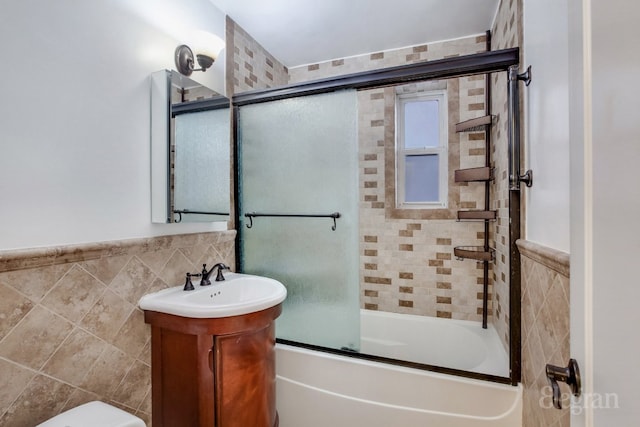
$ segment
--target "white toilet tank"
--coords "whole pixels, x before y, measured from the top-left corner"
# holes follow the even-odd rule
[[[146,425],[141,419],[130,414],[124,411],[99,401],[93,401],[74,408],[64,412],[35,427],[146,427]]]

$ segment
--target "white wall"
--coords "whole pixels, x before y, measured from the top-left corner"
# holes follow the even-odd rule
[[[533,187],[523,189],[526,196],[526,239],[556,249],[569,252],[570,240],[569,208],[570,204],[569,162],[569,82],[568,61],[569,57],[567,24],[568,20],[568,0],[524,0],[524,64],[520,67],[523,72],[528,64],[532,66],[532,82],[529,87],[521,86],[525,102],[525,138],[527,167],[533,170]]]
[[[571,0],[570,40],[571,44],[570,66],[575,77],[571,92],[571,190],[573,199],[571,209],[572,240],[571,265],[571,352],[582,366],[584,389],[588,399],[582,401],[583,414],[572,416],[571,426],[636,426],[640,415],[637,360],[640,353],[639,310],[640,288],[636,266],[640,252],[640,189],[638,175],[640,160],[640,111],[638,107],[640,66],[637,44],[640,39],[640,3],[623,0]]]
[[[0,48],[2,76],[0,82],[0,250],[205,231],[220,229],[220,224],[152,224],[150,218],[150,147],[149,74],[160,69],[174,68],[173,53],[176,46],[188,40],[189,30],[205,30],[225,38],[224,15],[207,0],[176,1],[166,0],[21,0],[3,3],[0,15]],[[200,82],[224,93],[224,52],[210,71],[193,74]]]
[[[595,410],[595,425],[621,426],[637,424],[640,416],[637,362],[640,351],[640,311],[637,306],[640,299],[640,285],[637,268],[640,250],[640,180],[638,173],[640,162],[640,109],[637,104],[640,97],[640,57],[637,53],[640,36],[640,3],[621,0],[591,0],[592,88],[592,193],[593,272],[594,391],[598,393],[618,393],[620,409]]]

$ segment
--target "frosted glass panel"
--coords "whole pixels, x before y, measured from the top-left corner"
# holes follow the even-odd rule
[[[439,201],[439,163],[438,154],[432,155],[416,155],[406,156],[405,169],[405,198],[407,202],[435,202]]]
[[[174,210],[183,210],[228,213],[229,209],[230,176],[229,163],[230,154],[229,133],[230,125],[229,108],[182,114],[175,117],[175,153]],[[182,216],[182,222],[225,220],[225,216],[198,215],[190,214]]]
[[[356,96],[354,90],[336,93],[311,96],[240,107],[239,116],[239,135],[241,182],[241,217],[244,222],[241,233],[241,259],[244,271],[275,278],[284,283],[288,291],[281,316],[277,321],[276,333],[279,338],[333,348],[359,349],[360,322],[359,317],[358,226],[358,185]],[[245,228],[248,221],[243,215],[247,212],[289,214],[328,214],[339,211],[336,230],[332,232],[333,218],[282,218],[260,217],[254,219],[252,229]]]
[[[405,149],[432,147],[437,147],[440,145],[439,132],[439,106],[437,100],[430,100],[426,101],[407,102],[405,105],[405,121],[404,125],[405,137]]]

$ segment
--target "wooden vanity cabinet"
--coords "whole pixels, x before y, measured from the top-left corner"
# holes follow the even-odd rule
[[[145,311],[145,322],[151,324],[152,336],[152,427],[278,427],[278,418],[275,405],[275,321],[283,307],[279,304],[268,309],[244,315],[222,318],[188,318],[152,311]]]

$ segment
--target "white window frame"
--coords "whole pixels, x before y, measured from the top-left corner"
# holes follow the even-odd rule
[[[396,100],[396,207],[404,209],[438,209],[447,208],[448,204],[448,107],[446,90],[431,90],[429,91],[397,94]],[[407,155],[428,155],[437,153],[439,161],[439,200],[432,202],[405,202],[405,167]],[[429,147],[405,149],[405,132],[404,125],[405,105],[410,102],[423,101],[434,101],[438,101],[439,107],[439,145],[435,147]]]

